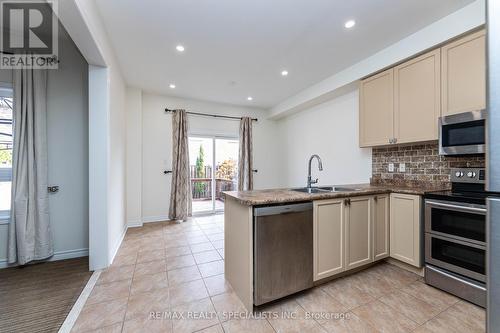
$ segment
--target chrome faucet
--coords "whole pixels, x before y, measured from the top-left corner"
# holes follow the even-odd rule
[[[315,154],[311,156],[308,163],[308,171],[307,184],[307,188],[311,188],[312,186],[312,184],[314,184],[318,183],[318,179],[312,180],[311,173],[311,164],[313,159],[316,158],[318,161],[318,167],[319,171],[322,171],[323,169],[322,165],[322,161],[319,155]]]

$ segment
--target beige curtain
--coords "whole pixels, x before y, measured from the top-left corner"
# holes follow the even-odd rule
[[[187,114],[185,110],[177,110],[173,113],[172,120],[172,131],[173,135],[172,142],[173,146],[172,165],[172,174],[171,191],[169,213],[169,219],[174,220],[186,220],[191,214],[191,185],[189,165],[188,132]]]
[[[239,137],[239,150],[238,173],[238,191],[253,190],[253,160],[252,155],[253,151],[252,144],[252,119],[249,117],[244,117],[240,120]]]
[[[22,265],[34,260],[45,259],[53,255],[53,240],[50,226],[48,194],[47,185],[48,179],[46,107],[47,75],[47,70],[26,68],[13,71],[14,88],[13,131],[14,139],[13,149],[11,219],[9,226],[8,251],[8,262]]]

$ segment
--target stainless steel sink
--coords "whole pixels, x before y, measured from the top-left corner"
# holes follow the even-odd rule
[[[353,188],[334,186],[326,186],[322,187],[316,187],[306,188],[308,187],[292,189],[294,191],[306,193],[318,193],[339,192],[346,192],[357,191],[360,189]]]

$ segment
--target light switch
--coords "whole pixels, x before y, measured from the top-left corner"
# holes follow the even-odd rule
[[[394,163],[389,163],[388,167],[388,171],[390,172],[394,172]]]
[[[406,168],[405,163],[400,163],[399,166],[399,172],[404,173],[406,172]]]

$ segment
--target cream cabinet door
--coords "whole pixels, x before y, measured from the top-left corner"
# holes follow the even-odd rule
[[[441,104],[440,95],[441,84],[440,79],[440,50],[438,49],[415,58],[394,68],[394,112],[395,136],[398,143],[407,143],[434,140],[438,139],[438,119],[440,115],[440,108]]]
[[[421,254],[422,250],[421,245],[421,197],[417,195],[396,194],[392,193],[390,197],[390,256],[396,259],[417,267],[421,267]]]
[[[446,45],[441,48],[441,52],[442,66],[441,70],[442,76],[442,114],[447,115],[483,109],[486,107],[486,56],[485,52],[486,46],[486,32],[483,30],[472,34]]]
[[[345,244],[346,248],[345,253],[345,265],[347,270],[367,264],[373,261],[372,250],[372,220],[373,216],[372,211],[372,197],[354,197],[352,198],[346,199],[348,206],[346,210],[345,225]]]
[[[385,258],[389,256],[389,242],[390,218],[389,220],[390,213],[389,209],[390,205],[390,196],[387,194],[383,195],[378,195],[374,197],[374,210],[373,208],[374,219],[373,234],[374,238],[373,245],[374,261],[379,260]]]
[[[323,200],[314,202],[313,225],[313,241],[314,247],[313,251],[314,261],[313,265],[314,271],[314,281],[316,281],[339,273],[345,270],[344,257],[344,222],[345,210],[344,199],[337,199],[333,200]]]
[[[390,144],[389,140],[393,138],[393,89],[393,69],[390,69],[361,81],[360,86],[359,126],[360,138],[360,147],[366,147]]]

